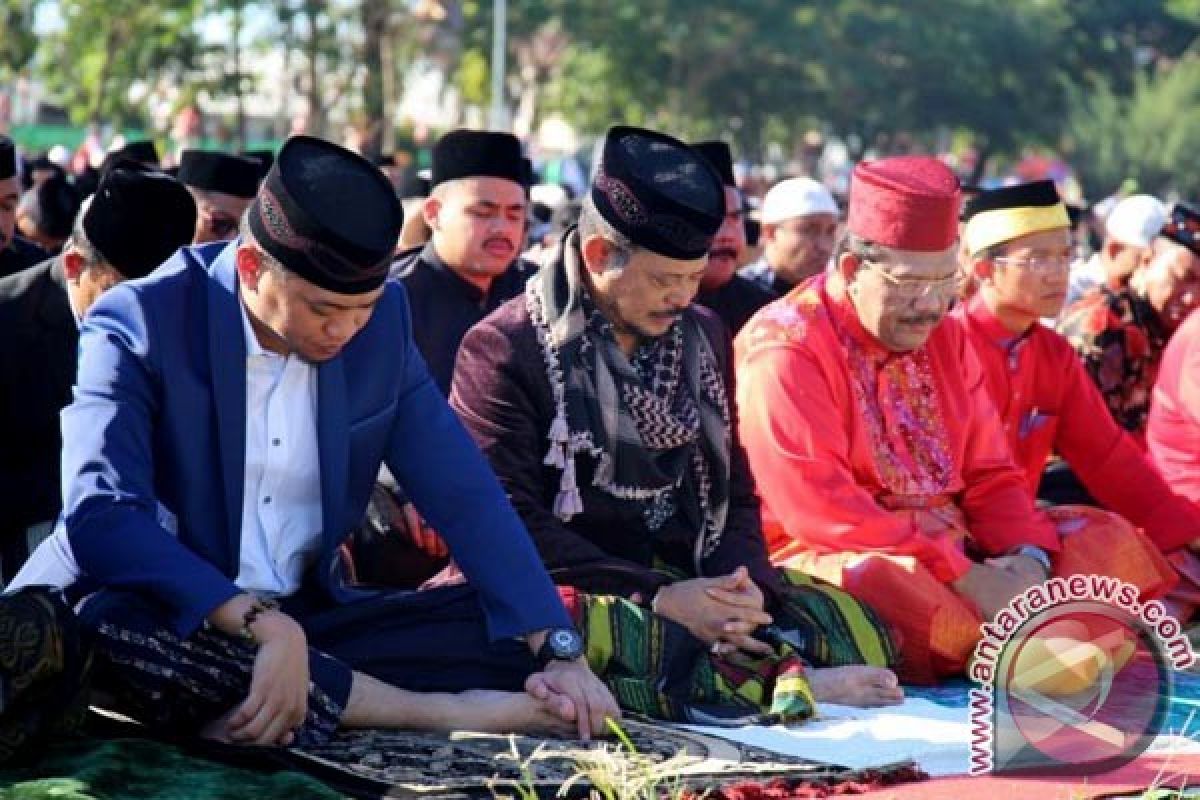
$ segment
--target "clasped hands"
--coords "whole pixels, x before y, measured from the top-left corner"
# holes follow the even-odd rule
[[[654,598],[653,607],[655,612],[682,625],[696,637],[712,647],[715,654],[739,652],[752,656],[766,656],[773,653],[773,647],[752,636],[755,630],[772,622],[772,618],[764,609],[764,596],[742,565],[725,576],[684,580],[661,587]]]

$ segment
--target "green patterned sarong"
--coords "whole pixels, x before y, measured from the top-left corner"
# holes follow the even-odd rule
[[[569,588],[559,588],[565,603],[586,641],[588,662],[613,693],[622,708],[669,721],[723,725],[795,723],[812,717],[816,704],[805,673],[806,665],[821,667],[860,664],[889,667],[896,663],[897,653],[884,625],[871,610],[830,584],[802,575],[785,574],[786,584],[773,615],[776,622],[762,633],[776,651],[771,657],[753,658],[740,654],[716,656],[682,626],[624,598],[586,594]]]

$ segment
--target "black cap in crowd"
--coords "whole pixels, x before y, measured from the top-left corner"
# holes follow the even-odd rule
[[[257,161],[260,169],[259,179],[260,183],[265,177],[274,163],[275,157],[274,150],[264,149],[244,151],[241,155],[246,158]]]
[[[192,196],[181,183],[159,171],[146,169],[139,170],[117,166],[105,174],[84,213],[82,224],[88,239],[110,265],[128,279],[143,277],[163,263],[181,247],[192,242],[197,214]]]
[[[82,200],[78,191],[63,174],[56,174],[38,184],[27,196],[29,198],[28,211],[35,226],[46,235],[55,239],[66,239],[71,232]]]
[[[431,186],[436,186],[447,181],[472,177],[493,177],[506,179],[526,187],[528,178],[519,140],[511,134],[495,132],[459,129],[444,135],[435,143],[432,154]]]
[[[324,140],[306,136],[295,136],[286,141],[248,213],[249,226],[257,243],[288,270],[326,290],[346,294],[360,294],[379,288],[386,278],[403,221],[403,210],[388,180],[379,169],[361,156]]]
[[[723,141],[712,140],[693,144],[692,147],[700,153],[716,170],[725,186],[736,187],[736,181],[734,175],[732,153],[729,144]]]
[[[149,140],[142,140],[129,143],[122,147],[107,154],[101,166],[101,173],[106,172],[110,164],[124,160],[136,162],[156,168],[160,166],[160,158],[154,143]]]
[[[185,150],[181,155],[178,178],[183,184],[199,190],[212,191],[242,198],[252,198],[256,194],[260,180],[261,166],[259,161],[220,152],[195,150]]]
[[[720,176],[708,161],[695,150],[677,139],[658,132],[625,126],[615,126],[607,132],[601,145],[590,189],[590,197],[598,212],[617,230],[627,236],[637,245],[669,258],[691,260],[705,256],[725,216],[725,196]]]
[[[1200,256],[1200,210],[1191,204],[1183,203],[1177,203],[1170,210],[1167,222],[1160,235],[1186,247]]]

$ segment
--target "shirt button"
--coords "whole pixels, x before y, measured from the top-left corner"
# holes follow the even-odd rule
[[[276,438],[272,440],[272,445],[275,446],[280,446],[281,442],[280,438]]]
[[[262,502],[265,504],[270,504],[272,500],[271,496],[265,496]]]

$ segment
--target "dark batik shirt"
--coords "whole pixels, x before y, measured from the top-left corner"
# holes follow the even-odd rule
[[[42,262],[48,258],[49,254],[34,244],[19,236],[15,236],[9,246],[0,251],[0,278],[9,276]]]
[[[736,408],[731,406],[731,451],[729,510],[723,535],[714,553],[704,559],[700,576],[695,567],[696,525],[680,511],[655,531],[648,526],[643,504],[614,497],[594,485],[596,459],[581,456],[576,460],[583,511],[565,523],[552,511],[561,486],[561,470],[543,462],[557,409],[539,339],[524,301],[513,299],[473,330],[463,346],[450,403],[489,460],[556,582],[599,594],[642,595],[648,598],[671,579],[655,567],[660,563],[692,577],[726,575],[742,564],[766,592],[773,592],[778,578],[768,559],[753,480],[737,432]],[[731,345],[716,315],[700,306],[686,311],[697,318],[718,359],[730,399],[735,396]]]
[[[400,281],[406,289],[411,310],[414,341],[427,362],[435,381],[444,394],[449,394],[458,348],[467,331],[487,315],[508,300],[523,292],[525,283],[536,269],[536,265],[520,259],[514,262],[503,275],[494,280],[487,293],[455,274],[440,258],[431,244],[402,253],[392,266],[391,277]]]
[[[1168,334],[1158,314],[1148,302],[1127,288],[1115,291],[1107,287],[1096,287],[1086,293],[1062,315],[1059,329],[1079,355],[1117,423],[1140,437],[1145,432],[1153,387]]]
[[[702,290],[696,297],[696,302],[714,311],[724,323],[731,336],[735,335],[756,311],[779,296],[776,293],[749,279],[736,275],[732,279],[716,290],[706,291]]]

